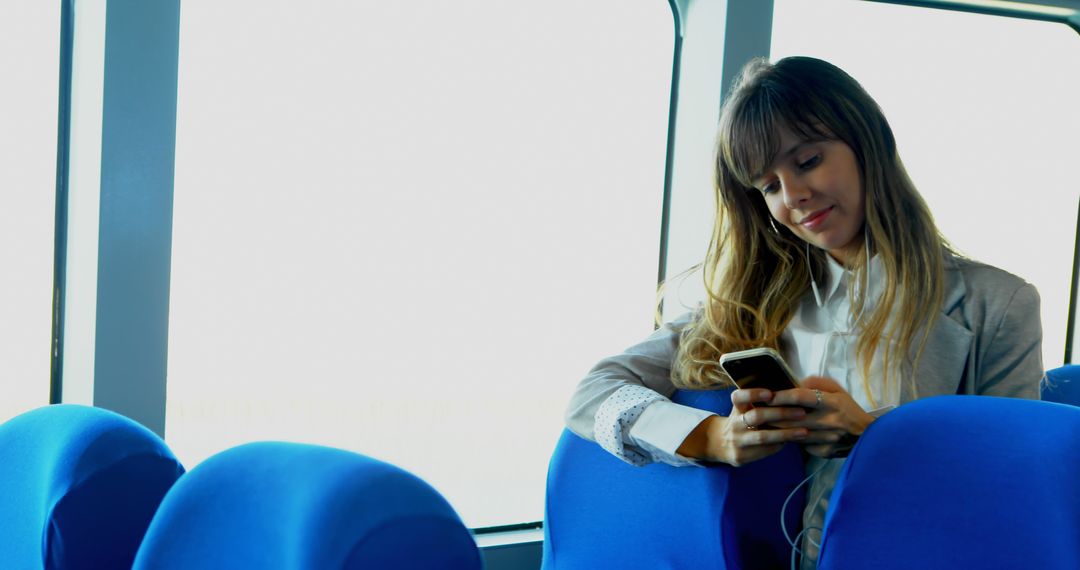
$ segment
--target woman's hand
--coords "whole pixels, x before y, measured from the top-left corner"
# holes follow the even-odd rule
[[[821,457],[838,457],[846,455],[858,438],[875,418],[864,411],[842,387],[830,378],[811,376],[800,383],[800,388],[776,392],[772,400],[772,406],[799,406],[807,408],[807,415],[802,419],[777,422],[775,426],[785,428],[805,428],[810,430],[805,447],[808,453]]]
[[[810,433],[807,428],[799,426],[776,428],[771,427],[780,422],[796,422],[805,420],[807,413],[802,407],[753,407],[754,403],[769,403],[775,397],[771,391],[760,389],[740,389],[732,392],[731,398],[733,406],[730,416],[711,416],[702,421],[689,435],[676,452],[682,456],[739,466],[764,458],[777,452],[788,442],[805,442]]]

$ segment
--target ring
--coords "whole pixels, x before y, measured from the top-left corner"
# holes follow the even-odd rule
[[[742,420],[746,429],[751,431],[759,429],[758,428],[758,427],[754,425],[749,424],[746,419],[746,415],[744,414],[742,415],[741,416]]]
[[[815,408],[821,408],[823,401],[823,394],[821,390],[813,389],[816,399],[816,403]]]

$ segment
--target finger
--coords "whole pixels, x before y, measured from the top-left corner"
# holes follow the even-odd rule
[[[809,431],[803,428],[793,428],[791,429],[776,429],[745,431],[737,440],[737,444],[741,447],[748,447],[781,444],[791,442],[802,442],[809,435]]]
[[[780,424],[794,422],[806,419],[807,411],[801,407],[779,407],[770,406],[754,408],[744,413],[747,424],[757,426],[768,424],[775,427],[810,427],[808,426],[782,425]]]
[[[788,419],[771,422],[763,422],[757,425],[764,425],[767,423],[770,427],[789,428],[801,427],[813,430],[839,430],[846,433],[838,414],[827,411],[822,412],[816,411],[811,411],[802,419]]]
[[[845,432],[836,430],[810,430],[807,436],[802,441],[808,444],[835,444],[843,439]]]
[[[736,389],[731,394],[731,399],[733,406],[742,411],[752,408],[754,403],[769,403],[773,397],[773,392],[763,389]]]
[[[808,376],[799,383],[800,387],[810,389],[819,389],[826,392],[846,392],[834,379],[822,376]]]
[[[776,392],[772,398],[770,404],[774,406],[798,406],[815,409],[820,407],[819,402],[818,393],[814,389],[797,388]],[[825,400],[830,395],[825,392],[821,392],[821,402],[824,406]]]

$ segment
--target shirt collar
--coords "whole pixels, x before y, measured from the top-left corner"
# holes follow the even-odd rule
[[[824,293],[823,301],[828,302],[836,292],[842,285],[846,285],[846,277],[850,272],[830,255],[826,254],[825,256],[827,263],[827,271],[826,275],[827,281]]]
[[[823,298],[823,302],[827,302],[841,289],[846,289],[847,281],[852,273],[831,256],[826,253],[827,269],[826,277],[827,281]],[[870,299],[875,299],[880,292],[884,276],[880,257],[876,254],[870,259],[869,268],[869,277]]]

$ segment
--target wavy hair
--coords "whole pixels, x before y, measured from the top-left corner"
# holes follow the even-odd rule
[[[676,385],[698,388],[728,386],[732,382],[717,365],[722,353],[761,346],[779,348],[780,337],[809,288],[812,276],[826,273],[826,251],[809,246],[783,226],[773,223],[762,194],[753,187],[752,179],[766,170],[778,152],[782,128],[803,139],[843,141],[854,151],[865,196],[865,249],[851,256],[847,266],[854,274],[847,287],[853,315],[858,315],[856,353],[866,378],[874,355],[884,344],[883,359],[886,386],[903,362],[916,366],[944,297],[944,257],[954,252],[937,228],[930,211],[910,179],[898,155],[894,135],[878,105],[852,77],[829,62],[807,57],[789,57],[772,64],[761,58],[746,64],[721,112],[715,155],[716,219],[706,260],[701,264],[707,297],[703,309],[683,331],[672,374]],[[867,250],[880,257],[884,286],[879,298],[869,308],[865,290],[855,285],[867,279]],[[919,328],[925,330],[910,360]],[[863,385],[870,400],[875,402],[868,386]]]

